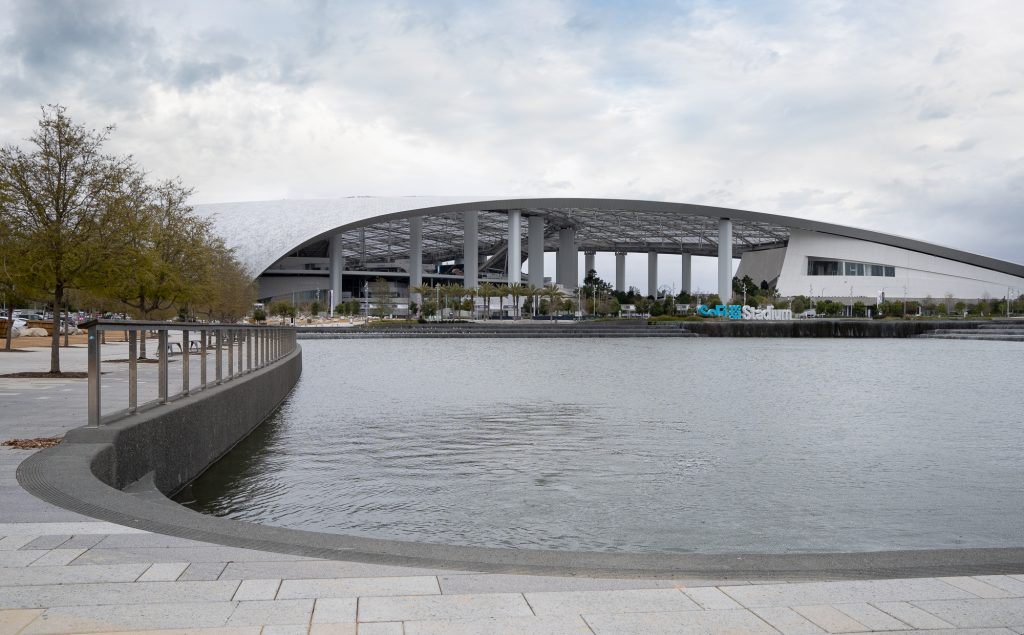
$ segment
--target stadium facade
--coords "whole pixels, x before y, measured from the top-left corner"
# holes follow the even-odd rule
[[[487,200],[460,197],[357,197],[327,200],[292,200],[200,205],[196,212],[208,217],[258,283],[260,300],[283,298],[306,301],[315,297],[334,302],[366,294],[368,280],[388,279],[398,297],[408,297],[409,288],[427,284],[458,283],[471,288],[485,282],[542,285],[553,282],[571,290],[578,286],[599,251],[616,254],[615,290],[625,290],[626,253],[648,253],[648,295],[658,290],[658,254],[678,255],[683,290],[691,291],[693,255],[718,258],[718,294],[728,301],[733,275],[777,289],[782,296],[806,295],[843,302],[873,304],[882,296],[913,299],[953,297],[963,299],[1015,297],[1024,291],[1024,265],[893,235],[793,217],[709,206],[650,201],[562,198]],[[544,252],[556,252],[554,271],[545,270]],[[734,258],[741,260],[734,272]]]

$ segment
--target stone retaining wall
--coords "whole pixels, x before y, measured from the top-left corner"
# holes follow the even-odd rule
[[[293,388],[301,373],[301,348],[296,348],[294,352],[277,363],[176,402],[96,428],[78,428],[66,434],[64,446],[83,444],[108,447],[93,454],[90,466],[94,475],[105,484],[120,490],[153,471],[155,486],[165,494],[173,493],[195,478],[243,439],[272,413]]]

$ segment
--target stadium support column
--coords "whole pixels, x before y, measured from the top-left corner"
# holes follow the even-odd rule
[[[681,280],[681,292],[685,292],[690,293],[692,290],[692,255],[688,253],[682,253]]]
[[[542,287],[544,283],[544,216],[535,215],[528,218],[528,284],[535,287]]]
[[[584,278],[585,280],[590,271],[595,270],[596,251],[585,251],[585,257]]]
[[[422,259],[422,232],[423,222],[422,217],[414,217],[409,220],[410,233],[409,242],[409,276],[410,300],[413,295],[412,289],[416,287],[422,286],[423,272]]]
[[[337,233],[330,237],[330,261],[329,265],[330,285],[333,297],[331,306],[329,308],[329,313],[333,316],[334,306],[342,302],[342,281],[345,262],[342,246],[342,233]]]
[[[626,292],[626,287],[625,283],[626,265],[625,260],[626,256],[626,252],[616,252],[615,255],[616,259],[615,263],[615,291],[620,292]]]
[[[567,288],[573,289],[578,286],[578,255],[575,244],[575,230],[571,228],[564,228],[559,231],[559,248],[557,258],[557,283]]]
[[[722,218],[719,223],[718,242],[718,294],[723,304],[727,304],[732,297],[732,224],[730,219]]]
[[[655,251],[648,251],[648,287],[647,289],[648,295],[657,298],[658,288],[658,273],[657,269],[658,265],[658,253]]]
[[[521,241],[521,210],[508,210],[508,217],[507,267],[507,276],[508,284],[521,284],[521,279],[522,258]]]
[[[463,261],[464,277],[464,287],[469,288],[478,288],[478,224],[479,220],[477,211],[468,211],[464,213],[464,257]]]

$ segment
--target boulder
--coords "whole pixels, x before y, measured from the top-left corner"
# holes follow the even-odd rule
[[[41,328],[27,328],[22,331],[22,336],[35,337],[46,337],[47,333],[45,329]]]

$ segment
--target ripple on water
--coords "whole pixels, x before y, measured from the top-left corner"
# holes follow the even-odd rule
[[[1024,490],[1018,486],[1024,476],[1024,428],[1020,422],[1019,346],[1013,343],[924,340],[324,340],[304,342],[304,375],[281,410],[193,485],[194,507],[207,513],[295,528],[428,542],[517,548],[725,553],[1019,546],[1024,545],[1024,513]]]

